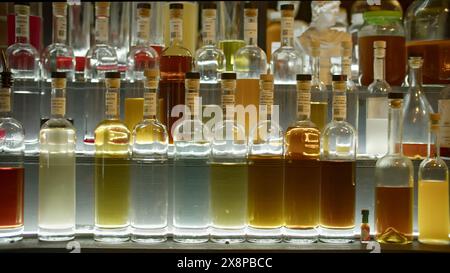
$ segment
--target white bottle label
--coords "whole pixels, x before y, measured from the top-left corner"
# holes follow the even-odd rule
[[[351,68],[352,62],[351,58],[342,58],[342,64],[341,62],[342,68],[342,74],[347,75],[347,78],[351,77]]]
[[[170,21],[170,36],[171,40],[175,40],[176,39],[180,41],[182,40],[183,24],[183,20],[180,18],[172,18]]]
[[[216,39],[216,25],[215,27],[216,21],[216,10],[210,10],[203,10],[203,31],[202,36],[203,34],[203,40],[206,44],[214,42]]]
[[[345,120],[346,118],[346,103],[347,105],[346,95],[339,95],[335,94],[333,97],[333,118],[336,119],[340,119]]]
[[[106,95],[106,115],[111,116],[117,116],[117,110],[118,98],[117,93],[111,92],[107,92]]]
[[[440,99],[438,103],[438,111],[441,115],[441,122],[440,139],[440,143],[441,147],[445,147],[450,148],[450,99]]]
[[[281,20],[281,39],[289,39],[293,38],[294,20],[294,18],[292,17],[282,17]]]
[[[146,88],[151,89],[157,89],[158,87],[159,82],[158,80],[150,79],[146,81],[148,82],[147,83]]]
[[[388,117],[388,110],[389,110],[387,97],[373,97],[367,99],[367,118],[370,119],[387,119]]]
[[[374,79],[383,80],[384,80],[384,59],[380,59],[376,58],[374,62]]]
[[[66,99],[64,98],[52,98],[51,101],[51,111],[52,115],[60,115],[64,116],[66,112]]]
[[[197,92],[188,92],[186,98],[187,108],[188,106],[191,115],[196,116],[197,116],[198,112],[197,109],[193,108],[195,107],[195,102],[199,96],[199,93]]]
[[[56,36],[58,41],[60,41],[65,42],[66,40],[67,25],[67,21],[65,17],[59,16],[57,17],[56,18]]]
[[[260,104],[261,106],[265,105],[266,107],[267,114],[271,114],[272,107],[273,103],[273,96],[274,94],[273,89],[262,89],[260,95]]]
[[[27,39],[29,39],[29,16],[20,15],[16,15],[15,18],[15,31],[16,37],[23,37]]]
[[[222,110],[226,110],[226,107],[229,106],[234,106],[235,104],[235,96],[233,95],[229,95],[229,94],[227,95],[222,95],[222,106],[224,109]]]
[[[298,91],[297,94],[298,97],[297,102],[297,115],[300,116],[310,116],[310,107],[311,95],[309,91],[309,90],[305,91]]]
[[[142,15],[144,14],[138,14],[137,23],[137,38],[140,40],[147,41],[149,40],[150,26],[150,18],[147,16]]]
[[[109,18],[105,17],[101,17],[96,19],[96,37],[97,41],[103,43],[107,43],[109,39],[109,24],[108,22]]]
[[[254,45],[255,44],[257,43],[257,19],[256,15],[255,17],[251,16],[253,17],[245,17],[244,26],[244,31],[245,39],[247,43],[252,39]]]
[[[5,113],[7,112],[11,112],[10,97],[10,89],[6,88],[0,88],[0,112]]]
[[[148,92],[144,93],[144,116],[156,116],[156,108],[157,98],[157,94],[153,92]]]

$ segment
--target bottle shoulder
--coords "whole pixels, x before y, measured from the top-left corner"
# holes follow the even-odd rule
[[[128,128],[122,121],[118,120],[107,119],[102,121],[97,125],[95,131],[109,131],[107,130],[116,131],[121,131],[121,132],[130,134],[130,132]]]
[[[420,164],[419,168],[422,169],[441,169],[446,171],[447,173],[448,171],[448,167],[445,162],[441,157],[437,158],[438,157],[435,157],[431,158],[425,158]]]
[[[199,59],[214,58],[214,59],[221,58],[225,58],[223,51],[214,46],[210,45],[209,45],[199,48],[195,53],[195,59]]]
[[[379,95],[384,94],[387,96],[387,92],[388,94],[391,90],[390,84],[385,81],[386,80],[381,80],[377,79],[368,86],[368,92],[374,95],[381,94]]]
[[[8,47],[6,51],[7,55],[8,56],[12,56],[20,54],[23,52],[27,52],[30,53],[35,56],[39,56],[37,49],[32,45],[28,43],[14,43]]]
[[[42,53],[43,56],[50,55],[54,54],[70,56],[74,57],[74,52],[72,47],[68,45],[61,43],[54,43],[47,46]]]
[[[351,124],[344,120],[340,121],[333,120],[333,121],[327,124],[323,130],[323,135],[338,134],[355,135],[355,129]]]
[[[52,118],[48,120],[41,126],[41,130],[48,129],[59,129],[75,131],[75,127],[73,126],[71,122],[64,118]]]
[[[106,44],[96,44],[88,50],[86,54],[86,58],[91,59],[89,58],[109,57],[115,57],[117,60],[117,53],[114,47],[111,46]]]
[[[398,154],[387,154],[376,161],[376,168],[409,168],[412,172],[413,168],[413,164],[412,161],[408,157]]]
[[[167,47],[162,51],[161,56],[162,58],[166,57],[175,56],[181,56],[192,57],[192,54],[189,49],[186,48],[180,45],[169,45],[171,46]]]
[[[142,45],[138,44],[139,45],[132,46],[129,51],[128,56],[128,58],[133,58],[137,55],[142,54],[148,55],[146,56],[153,58],[158,58],[159,56],[156,50],[151,47],[151,46],[146,45]]]
[[[4,118],[0,118],[0,128],[3,130],[13,129],[22,131],[24,130],[23,127],[22,123],[12,117],[2,117]]]

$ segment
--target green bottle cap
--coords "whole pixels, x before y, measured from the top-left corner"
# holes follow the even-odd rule
[[[403,12],[399,11],[381,10],[378,10],[374,11],[368,11],[363,13],[363,16],[364,20],[371,24],[382,24],[386,22],[399,20],[400,22],[402,19],[402,13]]]

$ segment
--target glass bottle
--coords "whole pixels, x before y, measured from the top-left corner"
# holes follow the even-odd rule
[[[150,41],[152,48],[154,48],[157,52],[160,57],[162,52],[165,47],[164,36],[164,32],[165,30],[163,26],[164,23],[163,18],[163,14],[164,6],[168,3],[160,2],[154,2],[152,6],[151,13],[152,11],[151,17],[151,21],[150,25],[153,26],[150,32]]]
[[[69,121],[65,118],[66,106],[66,72],[51,72],[52,83],[51,102],[51,118],[42,125],[39,138],[39,146],[40,150],[39,163],[39,199],[38,236],[39,240],[48,241],[64,241],[73,239],[75,235],[76,185],[76,175],[75,154],[76,136],[75,129]]]
[[[375,214],[376,240],[381,243],[390,243],[403,244],[410,243],[413,238],[413,217],[414,189],[413,166],[411,160],[404,156],[401,145],[403,124],[402,119],[402,111],[403,93],[396,93],[388,92],[389,105],[388,150],[386,155],[376,161],[375,180],[376,185],[375,194]]]
[[[320,42],[316,41],[312,41],[311,44],[310,68],[312,77],[311,88],[311,121],[316,124],[320,132],[323,132],[323,130],[328,121],[328,99],[327,88],[324,83],[320,79]]]
[[[257,125],[252,128],[248,142],[249,149],[248,164],[248,220],[247,239],[251,242],[268,243],[281,241],[282,237],[283,215],[283,186],[284,182],[283,157],[283,152],[284,138],[283,133],[272,114],[277,108],[273,107],[273,75],[269,74],[260,74],[260,120]]]
[[[311,75],[297,74],[297,121],[289,126],[285,135],[285,171],[284,194],[284,219],[285,225],[284,240],[288,242],[299,243],[308,243],[317,242],[318,236],[320,199],[320,187],[321,171],[319,159],[320,153],[320,132],[317,127],[310,119],[311,106],[310,102],[311,96]]]
[[[274,74],[275,82],[275,86],[274,103],[284,110],[283,111],[280,116],[280,120],[279,124],[284,130],[295,121],[296,109],[296,89],[295,85],[296,81],[296,74],[300,73],[302,69],[302,57],[298,49],[294,47],[293,37],[294,33],[294,4],[283,4],[281,7],[281,47],[272,53],[271,70]]]
[[[111,46],[115,49],[117,56],[117,69],[121,74],[122,79],[126,79],[126,74],[128,63],[128,55],[130,48],[130,36],[131,15],[131,5],[133,4],[126,1],[122,2],[114,1],[110,3],[110,14],[109,41]]]
[[[356,152],[357,134],[354,128],[346,120],[347,109],[346,94],[346,75],[332,75],[333,87],[333,118],[331,122],[326,125],[322,132],[320,147],[321,151],[321,186],[320,209],[320,240],[324,242],[333,243],[348,243],[354,241],[355,213],[355,187],[356,179],[355,175],[356,167]]]
[[[199,113],[201,106],[199,98],[200,76],[199,72],[188,72],[185,76],[186,80],[185,87],[186,85],[185,105],[179,105],[174,109],[184,113],[182,120],[178,122],[173,131],[174,151],[174,166],[173,199],[173,238],[176,242],[189,243],[196,243],[205,242],[209,240],[210,210],[210,202],[209,198],[210,188],[210,172],[207,164],[211,149],[209,140],[203,122],[200,120]]]
[[[105,72],[118,71],[118,59],[116,51],[109,43],[109,29],[110,7],[110,2],[95,2],[95,44],[86,52],[85,69],[85,80],[92,82],[98,82],[105,78]]]
[[[448,245],[450,241],[448,236],[449,232],[449,179],[448,168],[445,162],[440,156],[439,134],[440,128],[439,129],[440,114],[430,114],[430,130],[428,146],[428,154],[426,159],[421,162],[418,174],[419,185],[418,194],[418,214],[419,242],[427,244],[443,244]]]
[[[366,154],[371,156],[380,157],[386,154],[388,145],[387,146],[388,116],[388,106],[387,95],[391,90],[390,84],[385,81],[385,63],[386,41],[374,41],[373,45],[374,51],[374,69],[373,67],[374,75],[374,81],[369,85],[368,90],[369,95],[366,101]]]
[[[359,92],[357,87],[352,78],[351,63],[352,65],[352,43],[348,41],[341,42],[341,74],[348,76],[347,77],[346,85],[347,99],[347,105],[348,103],[347,112],[347,122],[349,122],[358,133],[359,113]],[[357,145],[358,148],[358,142]]]
[[[428,0],[422,1],[416,0],[409,7],[406,13],[404,24],[406,33],[406,49],[408,53],[419,54],[423,55],[424,59],[423,72],[423,80],[424,84],[450,84],[450,60],[448,56],[450,49],[450,32],[447,30],[450,23],[450,2],[443,0]]]
[[[133,173],[132,188],[132,213],[131,218],[132,240],[138,242],[158,242],[165,241],[167,236],[168,196],[168,134],[165,126],[157,120],[159,69],[147,69],[144,73],[146,78],[144,92],[144,119],[134,127],[132,138],[132,156],[135,168]]]
[[[358,33],[359,57],[359,81],[360,85],[367,86],[373,82],[373,62],[372,49],[374,41],[386,41],[386,59],[390,60],[386,64],[386,81],[392,86],[401,86],[404,80],[406,69],[406,59],[405,34],[402,22],[402,9],[395,4],[391,6],[381,5],[380,10],[370,10],[363,13],[365,24]]]
[[[369,211],[368,209],[364,209],[361,211],[362,217],[362,222],[360,228],[360,239],[361,243],[367,243],[371,241],[370,229],[369,220]]]
[[[212,229],[211,230],[211,240],[215,242],[224,243],[237,243],[245,241],[245,230],[247,223],[247,165],[246,161],[247,153],[247,146],[244,128],[237,125],[234,118],[235,106],[236,73],[222,73],[221,81],[222,89],[221,95],[223,115],[223,119],[214,125],[212,133],[211,148],[211,154],[209,163],[210,169],[211,188],[210,193]]]
[[[137,14],[135,23],[137,28],[135,35],[136,35],[136,45],[132,46],[128,53],[127,62],[127,81],[132,82],[145,79],[144,72],[147,69],[159,69],[159,55],[150,45],[149,34],[150,36],[151,7],[150,3],[137,3]]]
[[[423,61],[422,57],[409,56],[409,82],[410,86],[406,95],[403,110],[403,143],[402,141],[404,155],[411,158],[422,158],[426,157],[427,151],[428,134],[427,131],[429,118],[429,114],[434,112],[426,97],[422,85],[422,69]]]
[[[7,243],[21,240],[24,227],[24,173],[23,156],[25,148],[24,142],[25,138],[24,131],[21,123],[12,117],[12,92],[11,88],[13,83],[12,79],[13,75],[7,68],[7,64],[4,57],[4,53],[2,50],[3,66],[3,72],[1,72],[0,105],[0,179],[2,182],[0,185],[0,242]]]
[[[440,98],[438,101],[438,111],[441,115],[441,123],[439,143],[440,143],[440,155],[446,158],[450,158],[450,85],[441,91]]]
[[[53,24],[52,31],[53,43],[46,47],[41,56],[42,70],[42,79],[46,81],[51,81],[51,73],[55,71],[67,73],[67,78],[69,81],[73,81],[75,76],[75,56],[72,47],[68,46],[66,42],[67,32],[67,3],[59,2],[52,3],[53,11]]]
[[[173,143],[172,131],[174,123],[178,120],[178,116],[171,116],[173,108],[177,105],[185,103],[185,80],[184,82],[185,73],[191,71],[192,67],[192,56],[190,51],[186,48],[182,46],[183,34],[183,4],[179,3],[170,3],[170,32],[171,41],[170,46],[164,49],[160,58],[160,69],[161,73],[160,88],[160,120],[167,128],[169,132],[169,143]]]
[[[128,227],[129,223],[130,187],[130,175],[129,146],[131,135],[126,125],[119,120],[120,100],[120,72],[105,72],[105,79],[106,90],[105,99],[105,113],[106,119],[99,123],[95,131],[95,171],[94,175],[95,199],[95,206],[94,213],[95,217],[94,236],[94,240],[112,242],[127,241],[129,237]]]
[[[359,71],[359,62],[358,53],[359,49],[358,42],[358,33],[361,29],[363,27],[364,23],[363,13],[368,10],[369,5],[368,5],[367,1],[354,1],[351,7],[351,24],[348,29],[348,31],[352,37],[352,42],[353,46],[352,51],[353,52],[352,59],[352,75],[351,79],[357,79]]]
[[[15,43],[11,45],[7,48],[6,55],[9,69],[13,74],[15,82],[13,86],[14,99],[13,101],[15,110],[14,118],[21,121],[24,129],[27,133],[25,136],[25,152],[31,154],[38,152],[38,137],[40,121],[39,119],[40,107],[40,94],[41,92],[38,81],[40,80],[40,67],[39,54],[35,47],[30,44],[29,19],[30,21],[30,7],[29,3],[24,2],[14,4],[15,20]]]
[[[245,17],[244,18],[244,38],[247,44],[246,46],[242,47],[235,53],[234,60],[234,70],[237,75],[236,104],[245,107],[250,107],[254,106],[257,108],[259,104],[259,82],[260,74],[266,73],[267,69],[267,58],[265,53],[257,44],[257,38],[258,24],[257,26],[258,10],[256,4],[252,2],[250,3],[245,3],[244,8]],[[250,113],[246,118],[245,124],[246,134],[247,136],[255,123],[250,121],[251,115]]]

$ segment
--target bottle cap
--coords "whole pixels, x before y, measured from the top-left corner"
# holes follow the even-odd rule
[[[294,5],[292,4],[283,4],[282,6],[281,4],[280,10],[294,10]]]
[[[121,77],[120,72],[114,71],[111,72],[110,70],[109,72],[105,72],[105,78],[112,79],[120,79]]]
[[[236,73],[232,72],[228,72],[226,73],[222,73],[221,75],[221,79],[226,80],[235,80],[236,78]]]
[[[12,72],[8,71],[4,71],[0,73],[1,79],[1,87],[6,88],[10,88],[12,86],[13,82],[13,76]]]
[[[346,81],[347,79],[347,75],[332,75],[332,80],[333,82],[338,81]]]
[[[376,48],[386,48],[386,41],[374,41],[373,43],[373,47]]]
[[[185,73],[185,79],[200,79],[200,73],[198,72],[189,72]]]
[[[273,74],[260,74],[260,80],[267,81],[273,81],[274,79]]]
[[[54,71],[52,72],[51,73],[51,78],[56,79],[65,79],[66,77],[66,72]]]
[[[403,99],[404,95],[403,93],[397,92],[389,92],[388,95],[388,99]]]
[[[297,74],[296,76],[296,80],[299,81],[310,81],[312,80],[312,76],[309,74]]]
[[[183,4],[181,3],[170,3],[169,5],[169,9],[183,9]]]
[[[205,9],[217,9],[217,7],[216,3],[212,2],[206,2],[202,4],[202,8]]]
[[[160,75],[160,71],[157,69],[146,69],[144,73],[145,77],[148,78],[155,78],[159,76]]]
[[[138,3],[137,5],[137,9],[151,9],[151,4],[149,3]]]
[[[440,114],[438,113],[431,113],[430,116],[430,120],[433,121],[439,121],[440,119]]]
[[[257,6],[255,2],[246,2],[244,5],[244,9],[257,9]]]
[[[408,54],[408,58],[423,58],[423,54],[420,52],[409,52]]]

